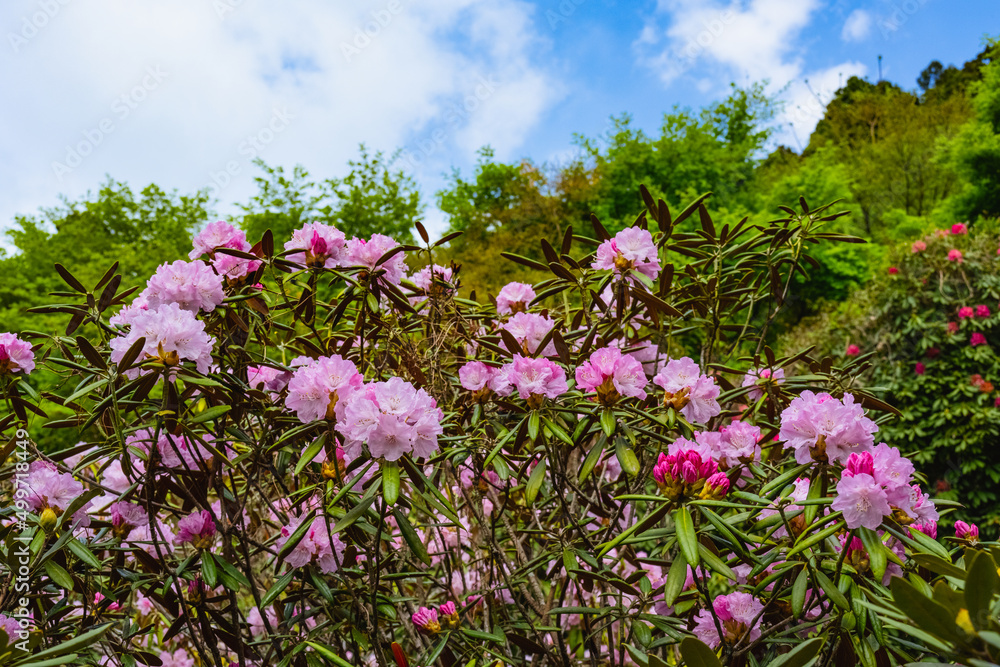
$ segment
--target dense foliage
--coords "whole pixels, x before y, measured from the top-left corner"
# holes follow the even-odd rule
[[[952,503],[930,500],[898,449],[875,441],[885,404],[853,385],[851,373],[828,359],[776,358],[763,341],[814,245],[852,240],[823,230],[841,215],[801,202],[782,219],[716,226],[701,198],[677,214],[642,190],[648,210],[612,237],[594,217],[592,237],[572,233],[541,247],[548,263],[508,256],[550,276],[539,284],[508,284],[489,305],[458,298],[462,272],[433,263],[439,244],[403,247],[384,235],[350,239],[334,226],[307,222],[278,248],[269,231],[255,246],[226,222],[213,223],[195,237],[191,260],[162,265],[129,304],[113,268],[89,286],[62,269],[75,303],[56,307],[74,319],[63,336],[0,337],[0,379],[9,413],[0,424],[9,438],[3,559],[18,595],[3,599],[1,664],[344,665],[512,664],[705,665],[899,664],[933,655],[990,656],[994,585],[978,590],[951,635],[927,630],[914,600],[942,570],[950,578],[959,567],[936,537],[936,520]],[[73,416],[45,426],[78,434],[80,445],[47,458],[31,442],[44,410],[57,403]],[[31,379],[42,366],[60,377],[58,389],[39,396]],[[977,527],[958,524],[955,540],[978,545]],[[407,278],[404,252],[427,263]],[[992,560],[984,551],[971,564],[970,579]],[[800,361],[810,366],[808,375],[785,373]]]

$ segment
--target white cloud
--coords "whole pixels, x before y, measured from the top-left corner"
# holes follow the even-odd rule
[[[41,205],[53,205],[59,192],[74,197],[97,187],[106,173],[139,188],[150,182],[186,192],[230,179],[232,183],[218,191],[223,206],[253,193],[251,156],[257,153],[271,164],[303,164],[319,177],[340,175],[361,142],[388,151],[429,141],[428,133],[439,130],[434,154],[415,163],[417,180],[434,188],[443,164],[470,157],[480,143],[493,143],[503,153],[515,152],[560,93],[539,61],[549,47],[534,29],[533,7],[519,0],[379,0],[361,5],[313,0],[281,4],[252,0],[96,0],[86,3],[67,0],[7,0],[0,11],[0,77],[10,100],[0,110],[0,124],[9,130],[0,136],[0,224],[6,224],[16,212],[31,213]],[[58,8],[35,30],[26,29],[46,4]],[[478,100],[476,107],[449,118],[449,109],[464,108],[470,96]],[[495,83],[490,93],[478,99],[483,80]]]
[[[714,89],[719,96],[726,95],[726,85],[732,80],[740,83],[768,81],[768,92],[777,95],[785,105],[785,110],[776,120],[776,140],[794,146],[794,135],[806,139],[823,113],[823,107],[833,95],[841,79],[866,73],[865,67],[855,62],[846,62],[818,71],[806,71],[800,37],[821,5],[821,0],[758,0],[723,2],[716,0],[660,0],[657,11],[647,23],[633,46],[640,62],[658,74],[662,82],[669,86],[685,78],[703,94]]]
[[[856,9],[850,14],[845,22],[841,33],[841,37],[844,41],[855,42],[859,42],[864,40],[870,35],[873,23],[871,14],[865,10],[861,9]]]

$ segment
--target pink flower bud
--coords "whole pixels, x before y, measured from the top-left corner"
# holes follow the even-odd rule
[[[963,521],[956,521],[955,528],[956,537],[960,539],[965,540],[972,544],[978,543],[979,529],[977,525],[973,523],[967,523]]]

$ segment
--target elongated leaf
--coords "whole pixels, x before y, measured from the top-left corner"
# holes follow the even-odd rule
[[[818,569],[812,571],[817,583],[823,591],[830,599],[831,601],[846,612],[852,612],[850,603],[846,597],[829,578],[825,573]]]
[[[722,667],[722,663],[714,651],[701,641],[692,637],[687,637],[680,643],[680,650],[683,658],[688,667]]]
[[[678,543],[686,561],[694,568],[700,563],[700,555],[698,542],[692,518],[689,510],[685,505],[676,510],[673,514]]]
[[[857,531],[870,559],[870,565],[872,572],[877,580],[881,581],[885,572],[887,565],[887,556],[885,546],[881,540],[875,532],[865,527],[860,527]]]
[[[392,513],[395,518],[404,539],[407,543],[414,555],[422,562],[427,565],[431,565],[431,560],[423,541],[410,523],[405,514],[397,508],[394,508]]]
[[[529,478],[525,488],[525,500],[528,505],[532,505],[534,502],[545,478],[546,466],[546,459],[542,458],[536,465]]]
[[[769,663],[767,667],[803,667],[811,661],[819,652],[825,644],[825,637],[821,636],[808,640],[796,647],[786,654]]]
[[[979,552],[969,568],[964,591],[966,606],[973,626],[978,630],[990,630],[990,624],[992,601],[995,594],[1000,591],[1000,579],[997,572],[997,566],[989,552]]]
[[[272,585],[261,599],[259,607],[263,609],[270,605],[288,586],[295,574],[295,570],[292,569],[280,578]]]

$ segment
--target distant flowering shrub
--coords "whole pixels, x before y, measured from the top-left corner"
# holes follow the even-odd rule
[[[648,212],[613,237],[595,218],[592,238],[572,229],[535,259],[509,254],[511,260],[552,270],[552,277],[536,285],[510,284],[485,304],[461,297],[461,267],[434,265],[435,244],[402,247],[389,237],[351,238],[329,225],[307,222],[277,251],[270,231],[253,244],[226,222],[212,222],[196,237],[190,261],[162,265],[139,295],[118,294],[113,270],[90,290],[59,266],[81,303],[57,307],[71,315],[70,334],[40,341],[36,349],[8,333],[0,337],[0,387],[8,407],[0,424],[8,441],[26,443],[4,465],[5,564],[25,545],[24,590],[0,615],[0,665],[101,664],[229,667],[233,665],[579,665],[852,664],[860,651],[867,665],[917,660],[941,648],[901,621],[908,608],[894,595],[904,577],[938,594],[958,570],[945,545],[950,540],[975,553],[981,536],[973,525],[937,542],[937,522],[955,507],[925,494],[913,464],[881,432],[879,413],[890,410],[829,358],[778,357],[763,342],[813,244],[844,239],[820,230],[838,215],[807,207],[779,222],[716,228],[701,201],[674,217],[643,188]],[[73,430],[81,444],[47,459],[30,447],[36,421],[52,403],[69,415],[46,426]],[[36,361],[61,379],[53,392],[32,387]],[[960,321],[971,334],[990,322],[978,315]],[[676,227],[696,212],[698,235]]]

